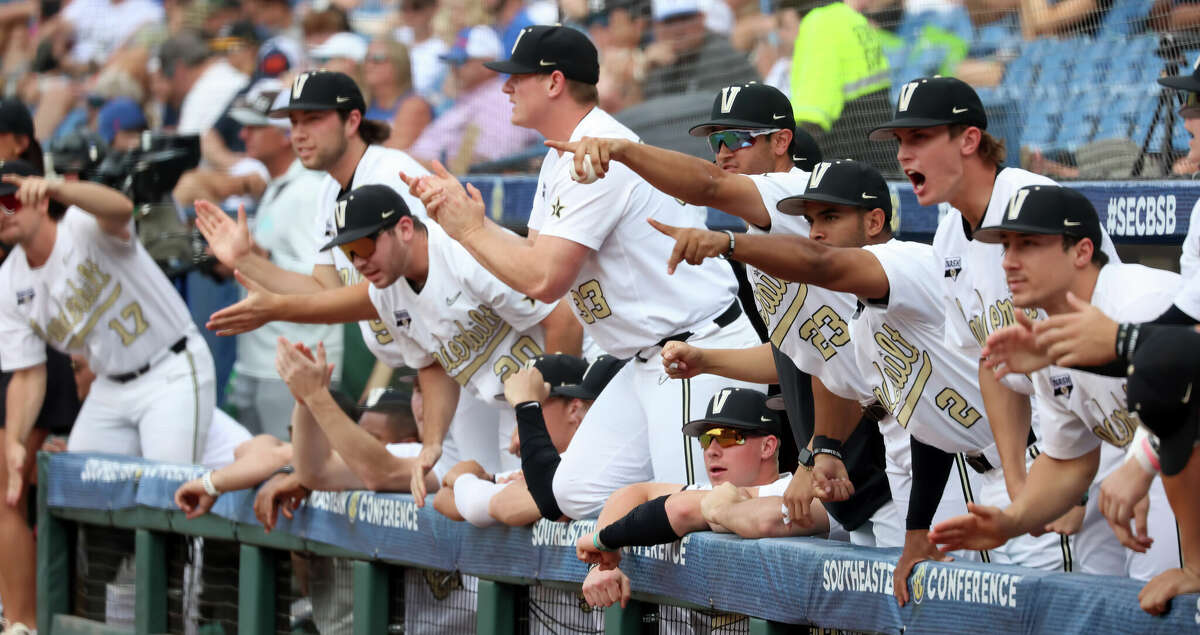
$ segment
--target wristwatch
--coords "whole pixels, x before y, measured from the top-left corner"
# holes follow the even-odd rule
[[[729,241],[729,246],[726,252],[719,255],[720,259],[728,260],[733,254],[735,247],[735,234],[729,230],[723,230],[724,233],[728,235]]]

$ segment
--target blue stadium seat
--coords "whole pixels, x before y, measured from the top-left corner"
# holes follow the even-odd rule
[[[1121,0],[1113,3],[1105,17],[1098,32],[1098,35],[1130,35],[1140,32],[1144,29],[1144,20],[1149,14],[1155,0]]]

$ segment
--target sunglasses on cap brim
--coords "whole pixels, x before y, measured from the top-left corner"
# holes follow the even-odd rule
[[[1193,118],[1200,117],[1200,93],[1190,92],[1186,92],[1180,96],[1181,105],[1178,111],[1179,115],[1186,118]]]
[[[715,441],[723,448],[728,448],[737,445],[744,445],[748,437],[755,436],[762,436],[744,431],[730,428],[712,428],[702,433],[697,437],[702,449],[706,449]]]
[[[749,130],[737,129],[724,130],[711,133],[707,136],[710,147],[714,153],[718,153],[722,144],[733,151],[752,146],[756,137],[772,134],[782,130],[777,128],[775,129]]]
[[[350,261],[353,261],[356,256],[365,260],[370,258],[375,251],[377,234],[364,237],[339,245],[338,246]]]
[[[0,211],[9,216],[13,215],[23,206],[15,193],[5,194],[7,195],[0,196]]]

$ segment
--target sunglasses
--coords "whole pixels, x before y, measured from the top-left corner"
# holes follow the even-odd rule
[[[23,206],[14,192],[0,197],[0,211],[2,211],[4,215],[13,216]]]
[[[1200,94],[1189,91],[1180,97],[1181,106],[1178,112],[1179,115],[1187,118],[1200,116]]]
[[[369,259],[375,252],[377,233],[372,235],[357,239],[339,246],[348,259],[353,262],[355,256],[365,259]]]
[[[707,136],[711,148],[714,153],[718,153],[722,144],[733,151],[752,146],[756,137],[772,134],[782,129],[776,129],[754,130],[742,130],[738,129],[724,130],[712,133]]]
[[[741,431],[733,429],[723,428],[712,428],[699,435],[698,439],[702,448],[706,449],[715,441],[723,448],[728,448],[737,445],[744,445],[748,435]]]
[[[390,61],[388,55],[383,53],[373,54],[367,56],[366,59],[367,62],[376,63],[386,63]]]

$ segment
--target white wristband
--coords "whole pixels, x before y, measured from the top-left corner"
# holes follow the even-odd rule
[[[1140,443],[1136,441],[1132,451],[1134,457],[1141,468],[1148,474],[1153,476],[1158,474],[1157,464],[1158,462],[1148,437],[1140,439]]]
[[[213,471],[210,470],[201,477],[201,483],[206,493],[211,496],[216,497],[220,495],[221,491],[216,488],[212,480]]]

